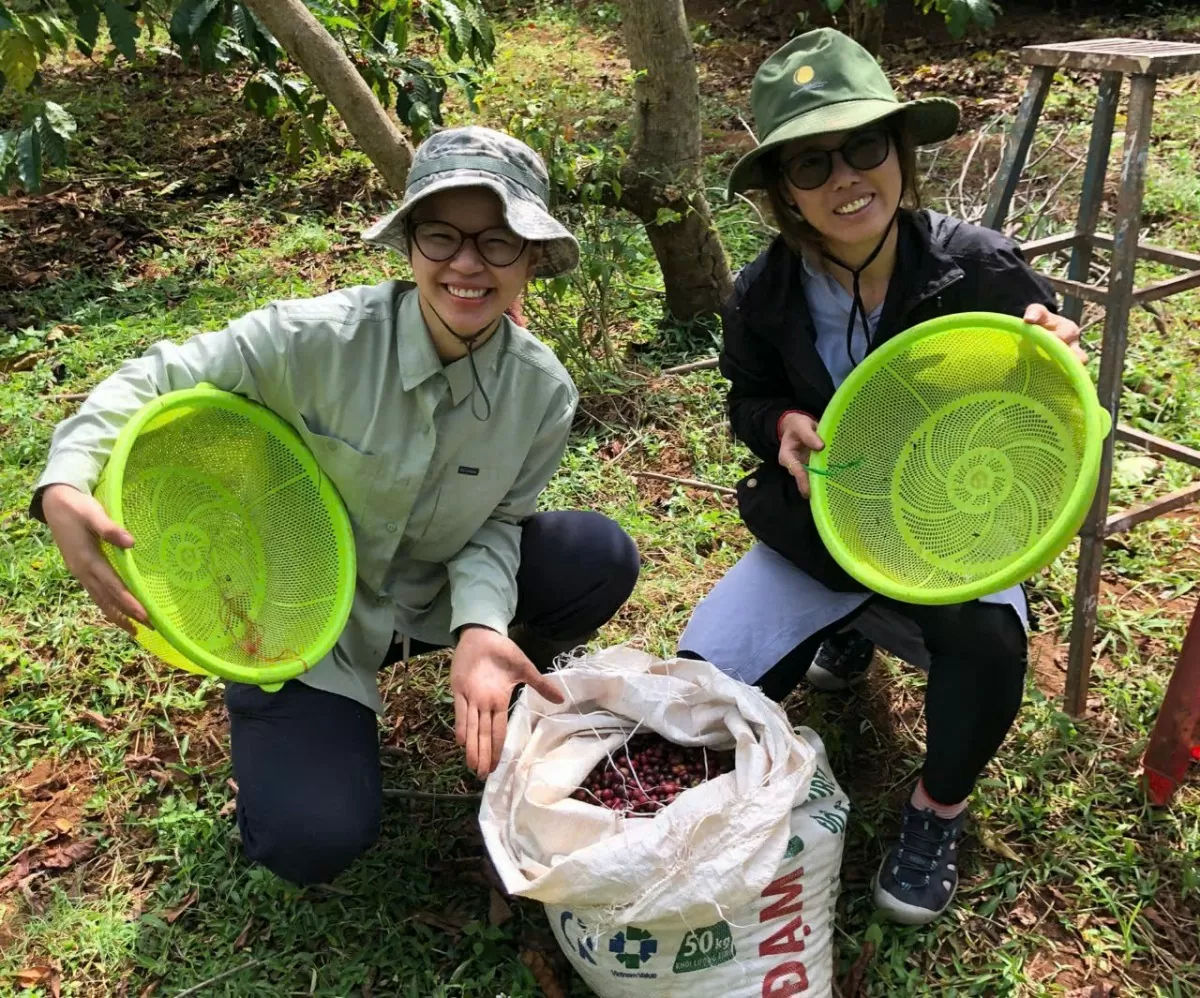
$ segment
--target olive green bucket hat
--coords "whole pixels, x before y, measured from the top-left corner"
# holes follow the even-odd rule
[[[795,139],[851,130],[897,115],[903,115],[909,135],[917,146],[946,140],[957,131],[960,114],[957,104],[948,98],[934,97],[901,103],[875,58],[860,45],[836,29],[822,28],[797,36],[769,57],[757,71],[752,87],[751,102],[759,145],[737,163],[729,178],[729,197],[749,189],[765,187],[767,180],[764,170],[769,152]]]

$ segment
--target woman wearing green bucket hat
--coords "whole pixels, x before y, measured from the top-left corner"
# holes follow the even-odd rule
[[[902,810],[900,835],[883,856],[875,886],[875,901],[894,919],[912,924],[927,923],[949,906],[958,883],[957,846],[963,834],[967,798],[1016,717],[1023,691],[1028,610],[1021,587],[955,606],[917,607],[867,592],[842,571],[820,541],[808,502],[807,458],[822,447],[816,424],[837,387],[868,352],[904,330],[936,316],[979,310],[1022,316],[1075,345],[1080,329],[1057,313],[1051,287],[1027,265],[1014,242],[997,233],[919,208],[914,147],[951,138],[960,120],[955,102],[939,97],[900,103],[874,58],[844,34],[823,28],[794,38],[759,67],[751,97],[760,144],[737,163],[729,180],[730,193],[764,189],[781,234],[741,272],[725,312],[721,369],[730,382],[729,409],[733,431],[765,463],[737,487],[741,517],[759,541],[697,608],[680,642],[682,653],[702,657],[780,700],[806,675],[815,686],[841,690],[865,674],[877,644],[929,670],[926,698],[927,752],[920,779]]]
[[[31,511],[49,524],[67,565],[111,622],[131,630],[130,617],[148,625],[146,611],[123,586],[99,550],[98,540],[130,549],[136,541],[109,518],[91,493],[121,427],[155,396],[203,382],[253,398],[291,423],[339,491],[353,525],[358,579],[351,617],[332,653],[275,693],[233,682],[226,686],[239,825],[246,854],[292,882],[327,882],[371,844],[378,833],[382,797],[377,714],[384,711],[376,677],[380,666],[441,647],[455,648],[447,679],[454,703],[455,732],[470,767],[484,777],[499,759],[513,687],[526,682],[551,699],[561,698],[547,672],[558,655],[587,639],[621,607],[636,582],[640,563],[634,542],[613,522],[593,511],[537,511],[538,496],[559,466],[578,401],[575,386],[553,352],[515,321],[515,302],[531,277],[562,274],[578,264],[577,241],[548,211],[548,174],[538,154],[515,138],[487,128],[465,127],[436,132],[417,149],[402,205],[364,235],[410,258],[414,279],[344,289],[319,298],[275,303],[180,345],[164,340],[99,384],[76,415],[58,426]]]

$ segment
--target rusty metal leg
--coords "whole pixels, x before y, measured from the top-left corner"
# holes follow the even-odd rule
[[[1081,237],[1073,249],[1068,275],[1069,279],[1087,283],[1094,247],[1093,237],[1099,218],[1119,96],[1124,74],[1117,72],[1109,72],[1102,75],[1085,170],[1077,231]],[[1081,320],[1083,307],[1083,299],[1067,296],[1062,313],[1077,323]]]
[[[1099,399],[1117,426],[1129,315],[1132,304],[1146,166],[1152,125],[1156,76],[1133,75],[1113,250],[1113,271],[1109,291],[1098,386]],[[1081,532],[1082,545],[1075,592],[1064,708],[1076,717],[1085,712],[1097,617],[1097,602],[1104,547],[1105,525],[1112,474],[1114,435],[1110,435],[1104,447],[1096,496]]]
[[[1010,139],[1006,156],[991,194],[982,222],[983,226],[999,231],[1003,229],[1016,188],[1025,165],[1044,103],[1053,78],[1053,67],[1038,66],[1033,69],[1031,78],[1020,106]]]
[[[1148,793],[1153,803],[1166,806],[1184,778],[1193,759],[1193,752],[1200,736],[1200,603],[1192,619],[1151,735],[1143,762]]]

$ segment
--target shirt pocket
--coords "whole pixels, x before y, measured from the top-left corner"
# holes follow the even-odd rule
[[[412,535],[417,538],[413,548],[414,556],[424,561],[444,562],[458,553],[495,511],[512,485],[513,475],[509,468],[463,461],[452,463],[446,470],[437,486],[435,495],[428,498],[418,524],[413,524]]]
[[[371,507],[384,462],[382,456],[360,449],[348,441],[318,430],[314,422],[300,412],[299,431],[321,469],[333,482],[346,506],[356,533],[361,532],[372,513]]]

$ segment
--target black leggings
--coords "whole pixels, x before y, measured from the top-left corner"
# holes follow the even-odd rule
[[[919,606],[887,600],[887,605],[919,625],[931,660],[925,702],[927,754],[921,775],[927,792],[936,802],[956,804],[968,797],[978,777],[999,748],[1020,707],[1027,664],[1027,641],[1020,619],[1010,606],[974,602],[944,606]],[[781,700],[801,681],[822,641],[851,623],[860,610],[817,633],[787,654],[757,684],[774,700]]]
[[[298,884],[327,883],[374,843],[378,835],[382,801],[377,718],[372,710],[346,697],[290,681],[274,694],[251,685],[227,683],[225,697],[230,719],[233,770],[239,786],[236,814],[247,858]],[[523,527],[516,619],[540,637],[559,641],[585,636],[611,618],[631,594],[639,572],[639,557],[633,541],[613,522],[595,512],[553,512],[536,515]],[[413,642],[414,653],[431,647]]]

